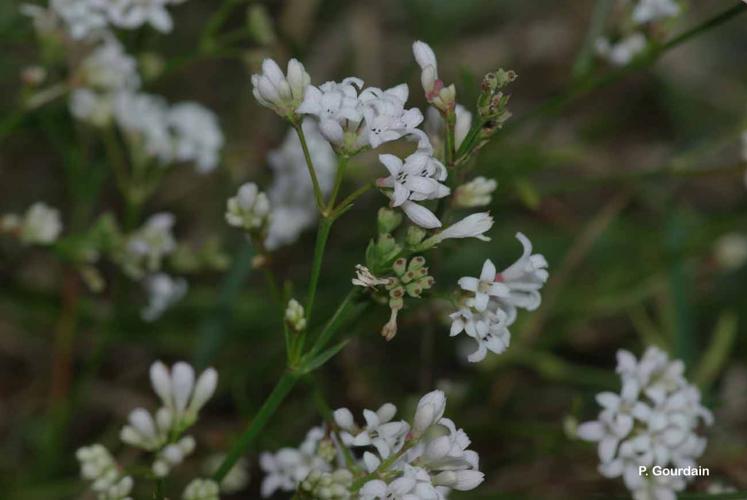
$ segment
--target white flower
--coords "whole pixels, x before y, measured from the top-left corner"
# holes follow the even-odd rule
[[[224,139],[216,115],[208,109],[196,103],[187,102],[173,105],[168,112],[168,122],[171,127],[174,139],[174,151],[175,159],[179,161],[190,161],[195,163],[198,172],[203,173],[210,172],[217,166],[221,149],[224,143]]]
[[[196,444],[194,439],[190,436],[186,436],[175,442],[165,446],[157,452],[154,463],[151,468],[153,473],[156,477],[165,477],[170,473],[171,469],[178,465],[189,455],[194,451]]]
[[[342,429],[341,438],[346,446],[360,447],[371,446],[375,448],[382,459],[386,459],[392,454],[398,451],[404,443],[404,439],[409,429],[409,425],[404,421],[391,421],[397,411],[396,406],[390,403],[385,403],[376,412],[366,409],[362,412],[366,423],[365,427],[361,428],[355,423],[351,413],[347,408],[338,409],[334,413],[335,422]]]
[[[249,463],[245,457],[240,457],[220,482],[220,490],[227,494],[232,494],[237,493],[245,489],[250,480]],[[212,455],[205,460],[203,468],[206,475],[212,476],[218,469],[225,459],[226,455],[220,453]]]
[[[166,7],[172,0],[109,0],[108,13],[110,21],[116,27],[127,29],[135,29],[147,24],[160,32],[167,33],[171,31],[173,27],[173,22],[169,13]]]
[[[419,467],[414,467],[409,465],[405,465],[401,476],[388,483],[378,479],[369,481],[363,485],[360,491],[360,500],[441,500],[445,498],[443,494],[436,489],[431,482],[431,478],[427,471]]]
[[[71,114],[76,118],[97,127],[104,127],[110,123],[113,115],[113,97],[109,94],[102,94],[86,88],[83,88],[72,91],[68,102]]]
[[[313,225],[318,216],[318,211],[315,203],[313,187],[308,172],[300,140],[294,131],[290,130],[281,146],[268,154],[268,162],[274,174],[272,183],[268,190],[267,194],[272,206],[272,211],[265,244],[269,251],[294,242],[304,230]],[[331,191],[334,179],[336,164],[336,157],[329,143],[322,137],[316,124],[310,120],[303,122],[303,130],[322,193],[326,195]]]
[[[461,309],[450,315],[452,322],[449,336],[455,336],[463,332],[476,341],[478,349],[467,357],[469,362],[479,362],[485,358],[487,350],[500,355],[510,346],[510,333],[507,327],[514,322],[515,316],[510,316],[497,306],[497,302],[493,301],[483,312],[475,309],[473,299],[467,299]]]
[[[357,129],[363,118],[363,115],[357,93],[362,89],[363,81],[355,77],[347,77],[340,83],[330,81],[323,84],[318,88],[310,85],[306,90],[304,100],[297,110],[298,113],[315,116],[318,120],[320,130],[325,139],[334,144],[339,145],[343,144],[345,132],[350,131],[357,136]]]
[[[147,94],[124,91],[117,94],[114,99],[114,116],[118,125],[123,131],[132,147],[137,151],[155,159],[164,164],[171,162],[174,155],[174,148],[168,120],[168,105],[162,98]]]
[[[418,403],[413,421],[413,428],[412,430],[415,435],[421,435],[430,427],[439,421],[443,415],[445,410],[446,400],[445,394],[439,390],[435,390],[422,397]]]
[[[182,495],[182,500],[219,500],[219,494],[220,490],[219,486],[216,482],[209,479],[195,479],[188,484]]]
[[[474,238],[484,241],[490,241],[490,238],[483,234],[490,230],[493,225],[494,221],[488,212],[483,212],[470,215],[439,232],[427,241],[437,244],[447,239]]]
[[[711,425],[712,414],[700,404],[700,392],[683,378],[684,366],[681,361],[670,361],[666,353],[654,347],[649,347],[639,361],[628,351],[619,350],[617,371],[623,381],[620,395],[608,392],[597,394],[597,400],[603,408],[596,421],[586,422],[577,428],[579,438],[599,443],[600,473],[611,478],[622,476],[626,486],[636,499],[675,498],[675,492],[685,488],[688,477],[673,476],[672,480],[660,481],[656,476],[646,477],[637,472],[639,467],[695,467],[697,459],[705,450],[706,440],[695,433],[702,424]]]
[[[509,293],[509,289],[505,284],[496,282],[496,269],[493,263],[488,259],[484,263],[479,278],[471,277],[463,277],[458,280],[458,285],[464,290],[474,294],[474,306],[477,311],[486,311],[490,297],[507,297]]]
[[[516,237],[523,245],[523,254],[516,262],[505,269],[500,273],[496,274],[494,279],[507,287],[509,291],[508,295],[500,296],[500,300],[505,306],[521,308],[530,311],[537,309],[542,301],[539,291],[544,285],[548,278],[549,274],[547,270],[548,264],[545,258],[540,254],[532,254],[532,245],[528,238],[522,233],[516,233]]]
[[[132,500],[129,496],[133,486],[132,477],[123,475],[119,466],[105,447],[99,444],[77,449],[76,456],[80,464],[81,474],[83,478],[92,482],[91,489],[101,498],[109,500]]]
[[[266,475],[262,482],[261,491],[262,497],[269,497],[276,491],[292,491],[313,471],[330,472],[331,468],[328,462],[317,454],[319,444],[324,436],[323,428],[315,427],[309,431],[303,443],[297,448],[284,448],[274,453],[265,452],[260,454],[259,461],[260,467]]]
[[[134,232],[127,240],[123,257],[123,264],[126,272],[132,276],[138,278],[146,271],[155,272],[160,270],[163,258],[173,252],[176,248],[176,242],[171,231],[176,220],[172,214],[163,212],[152,215],[141,228]]]
[[[286,322],[294,331],[299,332],[305,329],[306,323],[304,308],[296,299],[291,298],[287,305],[284,318]]]
[[[141,312],[141,316],[145,321],[152,322],[159,318],[163,312],[182,299],[186,293],[188,288],[186,280],[182,278],[175,279],[164,273],[157,273],[146,278],[144,282],[148,298],[148,305]]]
[[[113,37],[107,37],[104,42],[96,47],[80,64],[76,76],[81,85],[99,91],[114,91],[122,89],[137,89],[140,85],[140,78],[137,71],[137,64],[134,58],[126,54],[121,44]]]
[[[105,31],[108,25],[108,14],[107,9],[109,1],[105,0],[50,0],[49,4],[52,11],[63,20],[71,37],[77,40],[101,36]]]
[[[638,55],[645,50],[648,42],[642,33],[636,32],[612,44],[607,38],[598,38],[595,45],[597,54],[615,66],[623,66],[628,64]]]
[[[480,207],[490,205],[492,198],[491,196],[497,187],[497,183],[494,179],[490,179],[480,176],[467,183],[463,184],[456,188],[454,195],[454,205],[461,208],[465,208]]]
[[[247,231],[253,231],[260,230],[266,223],[270,214],[270,206],[269,201],[265,193],[260,192],[256,184],[252,183],[245,183],[239,189],[238,194],[227,201],[227,210],[225,216],[229,225],[241,228]]]
[[[423,114],[416,108],[404,109],[410,91],[405,83],[383,91],[377,88],[369,88],[362,92],[359,99],[361,103],[364,120],[363,136],[359,141],[359,146],[367,145],[374,149],[384,143],[396,140],[408,135],[414,135],[421,140],[421,147],[427,147],[421,132],[415,128],[423,121]]]
[[[297,109],[303,100],[310,83],[310,78],[303,65],[295,59],[290,59],[287,66],[287,72],[285,76],[275,61],[271,59],[265,59],[262,64],[262,74],[252,74],[253,94],[259,103],[274,110],[279,115],[287,117],[301,111]]]
[[[445,88],[443,81],[439,80],[436,56],[430,46],[420,40],[413,43],[413,53],[416,60],[421,69],[421,83],[424,90],[426,99],[442,112],[446,112],[454,108],[455,104],[455,89],[453,84]]]
[[[633,21],[638,24],[645,24],[654,21],[670,17],[674,17],[680,14],[680,7],[676,0],[638,0],[632,14]]]
[[[378,179],[376,184],[380,187],[393,189],[391,196],[391,207],[401,207],[407,216],[414,222],[424,228],[431,228],[440,227],[441,223],[431,211],[414,202],[442,198],[450,194],[449,188],[441,183],[447,178],[447,171],[443,164],[428,154],[417,150],[403,161],[394,155],[388,154],[379,155],[379,159],[389,172],[390,176]]]
[[[36,202],[28,208],[22,218],[12,217],[8,220],[17,221],[10,226],[16,225],[21,242],[32,245],[47,245],[55,242],[59,236],[63,227],[58,210],[48,206],[42,202]]]

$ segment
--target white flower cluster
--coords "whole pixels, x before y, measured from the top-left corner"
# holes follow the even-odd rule
[[[172,232],[175,221],[174,214],[162,212],[150,216],[142,226],[128,237],[124,247],[124,254],[121,259],[124,270],[132,277],[136,279],[142,278],[147,272],[156,272],[161,269],[163,259],[176,250],[176,242]]]
[[[219,500],[220,487],[216,482],[208,479],[195,479],[187,485],[183,493],[182,498],[184,500]]]
[[[112,121],[119,127],[139,161],[151,159],[164,164],[179,162],[192,162],[200,173],[209,172],[217,166],[224,139],[215,114],[197,103],[185,102],[171,106],[162,98],[140,92],[141,80],[135,59],[126,53],[114,34],[106,27],[137,28],[146,22],[163,31],[171,31],[171,19],[165,7],[181,0],[51,0],[49,10],[27,5],[21,10],[33,16],[38,26],[44,19],[46,24],[54,24],[55,15],[66,22],[74,39],[87,39],[80,43],[82,52],[87,54],[73,71],[69,82],[72,88],[69,99],[70,112],[75,118],[98,127],[108,126]]]
[[[623,66],[629,63],[646,49],[649,43],[649,39],[646,32],[650,24],[681,15],[681,8],[677,0],[636,0],[626,4],[626,22],[622,25],[632,27],[632,31],[625,33],[616,40],[612,40],[607,37],[601,37],[596,40],[595,47],[597,54],[612,65]]]
[[[227,201],[227,208],[225,216],[226,220],[229,225],[243,229],[250,233],[262,230],[265,226],[269,217],[270,211],[270,206],[269,201],[265,193],[261,192],[255,183],[246,183],[239,187],[238,194]]]
[[[99,500],[133,500],[130,496],[134,483],[132,477],[123,474],[121,468],[115,461],[107,449],[99,443],[76,450],[76,456],[80,464],[81,476],[85,479],[91,481],[91,490],[96,493]]]
[[[601,474],[608,478],[623,477],[626,486],[637,500],[675,498],[675,492],[685,489],[689,476],[647,476],[639,473],[639,467],[651,468],[655,466],[680,468],[695,467],[697,458],[704,452],[707,440],[696,433],[703,424],[710,425],[713,418],[709,410],[701,405],[699,390],[684,379],[684,364],[678,360],[670,360],[667,353],[655,347],[649,347],[639,361],[629,351],[621,350],[617,352],[617,371],[623,384],[620,393],[604,392],[597,395],[597,401],[603,408],[596,420],[584,423],[578,427],[577,434],[582,439],[598,443]]]
[[[44,34],[61,27],[73,40],[96,39],[109,35],[110,28],[129,29],[137,29],[147,24],[161,32],[170,32],[173,28],[173,21],[167,9],[169,5],[181,3],[185,0],[50,0],[48,8],[44,9],[33,5],[24,5],[23,13],[33,17],[36,28]]]
[[[523,245],[523,254],[518,260],[501,272],[497,274],[495,266],[490,260],[485,260],[479,277],[463,277],[457,282],[466,295],[459,310],[452,314],[451,337],[463,332],[477,342],[478,349],[467,358],[471,362],[479,362],[485,358],[487,351],[500,354],[508,348],[510,341],[510,333],[508,328],[515,320],[518,308],[532,311],[538,308],[541,302],[540,290],[548,279],[547,260],[540,254],[532,254],[532,245],[528,238],[520,232],[515,235]]]
[[[420,398],[412,423],[402,420],[394,420],[397,409],[392,403],[385,404],[376,411],[364,410],[365,425],[359,426],[347,407],[334,411],[335,426],[339,429],[339,439],[333,434],[326,436],[322,428],[313,428],[299,449],[285,448],[273,454],[263,453],[259,462],[266,474],[262,486],[262,496],[270,496],[275,490],[292,491],[299,488],[305,491],[317,491],[323,488],[325,495],[318,498],[401,499],[444,499],[450,490],[472,490],[483,481],[484,475],[479,470],[479,458],[476,452],[468,449],[470,441],[466,434],[449,419],[443,417],[446,401],[443,392],[436,390]],[[342,458],[345,454],[349,457],[347,462]]]
[[[54,243],[57,239],[63,228],[59,211],[46,205],[42,202],[36,202],[28,208],[23,216],[12,214],[3,215],[0,219],[0,232],[8,232],[16,235],[22,243],[29,245],[48,245]]]

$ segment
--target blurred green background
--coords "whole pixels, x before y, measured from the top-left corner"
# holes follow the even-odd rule
[[[315,84],[353,74],[380,88],[408,81],[412,104],[425,107],[409,45],[421,38],[437,51],[442,77],[457,84],[459,102],[473,108],[482,74],[499,67],[514,69],[520,77],[511,85],[513,118],[479,157],[475,172],[499,180],[491,211],[495,217],[492,242],[448,245],[431,268],[446,291],[463,275],[475,275],[486,257],[502,268],[521,252],[513,233],[523,231],[550,263],[551,276],[539,311],[520,315],[509,351],[474,367],[463,362],[462,343],[448,337],[448,303],[423,301],[403,314],[398,336],[388,344],[377,334],[389,312],[379,307],[348,327],[355,340],[316,376],[333,407],[374,408],[389,400],[407,412],[419,395],[438,386],[449,395],[448,414],[470,434],[487,481],[474,492],[454,498],[607,498],[626,494],[621,482],[599,477],[595,447],[568,438],[569,426],[597,415],[594,393],[619,387],[614,371],[616,349],[625,348],[637,353],[653,342],[683,360],[716,417],[702,463],[713,475],[693,487],[701,491],[717,479],[747,490],[747,265],[731,268],[716,257],[719,238],[731,232],[747,236],[747,197],[738,136],[747,125],[747,14],[705,31],[636,69],[612,74],[591,52],[590,34],[606,29],[591,16],[601,1],[576,0],[572,2],[473,0],[291,1],[191,0],[172,10],[176,30],[167,37],[148,30],[124,38],[129,53],[160,56],[164,66],[144,87],[169,98],[198,100],[218,113],[227,140],[222,167],[206,178],[184,168],[172,169],[146,210],[175,212],[177,236],[199,245],[216,238],[231,257],[229,270],[191,276],[189,295],[155,324],[140,321],[141,290],[122,282],[121,295],[83,293],[72,314],[64,301],[68,270],[46,250],[26,250],[6,238],[0,246],[0,497],[18,499],[74,498],[83,495],[74,449],[93,440],[116,445],[119,427],[132,407],[154,403],[147,386],[147,368],[154,359],[185,359],[220,370],[219,395],[207,406],[197,432],[203,449],[224,450],[262,402],[284,366],[280,305],[270,301],[262,275],[251,271],[252,248],[223,221],[225,199],[249,179],[266,185],[270,175],[264,156],[283,140],[286,125],[251,97],[249,76],[265,56],[302,59]],[[83,158],[64,100],[26,114],[18,109],[21,69],[39,59],[30,21],[18,14],[18,1],[0,3],[0,212],[19,211],[38,199],[62,209],[67,231],[103,211],[123,211],[105,163]],[[318,319],[327,317],[347,291],[354,265],[361,262],[382,197],[372,191],[333,230],[320,284]],[[298,444],[309,427],[319,422],[309,383],[300,383],[260,437],[257,450]],[[313,231],[281,251],[272,266],[280,278],[304,290],[313,246]],[[672,28],[672,37],[737,4],[733,1],[692,2]],[[221,33],[230,49],[200,53],[206,21],[227,5]],[[380,172],[374,154],[356,159],[347,188]],[[254,456],[250,491],[235,498],[256,498],[261,476]],[[75,168],[86,172],[68,183]]]

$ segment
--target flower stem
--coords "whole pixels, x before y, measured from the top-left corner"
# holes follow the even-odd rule
[[[443,116],[446,123],[445,152],[445,156],[444,156],[447,168],[450,168],[454,166],[456,152],[455,147],[455,133],[456,115],[454,110],[450,110]]]
[[[310,324],[320,273],[327,240],[334,220],[330,218],[325,217],[320,220],[315,246],[314,254],[312,264],[311,275],[308,289],[306,305],[306,320],[308,327]]]
[[[291,371],[286,371],[278,381],[271,393],[265,401],[259,411],[249,424],[243,433],[234,444],[213,476],[213,478],[219,484],[235,464],[251,445],[293,387],[299,379],[299,375]]]
[[[317,207],[321,214],[324,215],[325,210],[323,198],[321,190],[311,156],[309,152],[304,132],[300,121],[293,124],[293,128],[295,129],[300,141],[306,162],[307,167],[312,183]]]
[[[327,203],[327,207],[325,213],[329,214],[333,212],[335,206],[335,202],[341,186],[344,175],[348,162],[349,157],[347,155],[343,155],[338,158],[338,164],[333,188],[331,194]]]
[[[338,218],[341,214],[349,208],[351,204],[361,196],[371,189],[374,185],[373,183],[369,182],[359,188],[353,192],[341,201],[334,209],[330,215],[330,218],[334,219]]]

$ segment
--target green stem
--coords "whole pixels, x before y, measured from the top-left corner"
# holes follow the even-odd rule
[[[337,198],[348,162],[349,157],[346,155],[341,155],[338,160],[338,164],[333,188],[329,199],[327,205],[326,212],[331,214],[334,209],[336,198]]]
[[[403,447],[396,454],[390,455],[387,459],[382,462],[376,470],[364,476],[357,479],[351,486],[351,492],[356,493],[367,482],[378,477],[381,473],[386,472],[386,470],[398,460],[413,446],[418,442],[414,439],[405,443]]]
[[[307,328],[310,327],[310,324],[321,268],[327,240],[334,220],[330,218],[324,217],[320,221],[316,240],[309,285],[307,294],[306,309],[306,318]]]
[[[344,315],[356,296],[357,291],[354,287],[348,293],[340,304],[337,309],[315,341],[314,345],[309,352],[309,357],[312,358],[322,350],[325,348],[340,325]]]
[[[276,411],[281,403],[295,385],[299,378],[298,374],[287,370],[278,381],[271,393],[265,401],[255,417],[251,420],[243,433],[234,444],[213,477],[216,482],[220,483],[226,475],[240,458],[253,443],[256,438]]]
[[[350,207],[352,203],[369,190],[374,187],[374,183],[367,183],[359,188],[353,192],[340,202],[338,206],[334,209],[330,215],[330,218],[335,219],[337,218]]]
[[[445,160],[447,168],[453,167],[455,160],[456,151],[455,150],[455,131],[456,115],[454,111],[450,110],[444,118],[446,123],[445,146]]]
[[[300,121],[293,124],[294,129],[295,129],[300,141],[306,162],[307,168],[312,182],[316,203],[321,215],[325,215],[325,210],[323,197],[316,173],[308,148],[304,132]]]

